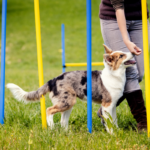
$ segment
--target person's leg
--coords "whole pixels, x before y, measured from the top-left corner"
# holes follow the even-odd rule
[[[142,92],[141,90],[136,90],[138,91],[126,93],[126,97],[128,104],[130,107],[132,113],[134,117],[137,121],[138,122],[137,126],[139,130],[144,129],[148,128],[147,127],[146,109],[144,103]],[[140,48],[143,49],[143,44],[142,27],[142,20],[136,20],[138,21],[133,21],[128,30],[129,32],[130,40],[134,43]],[[135,57],[136,62],[139,76],[139,82],[141,82],[144,74],[144,62],[143,53],[140,55]],[[149,33],[150,33],[149,21],[148,23]]]
[[[127,79],[125,87],[124,96],[124,97],[122,97],[118,104],[125,98],[126,98],[130,107],[132,114],[135,115],[135,114],[132,107],[131,109],[131,106],[136,106],[138,107],[134,107],[134,111],[135,109],[141,119],[138,118],[138,119],[135,118],[139,124],[139,120],[143,120],[141,117],[142,117],[141,111],[137,111],[142,108],[143,109],[142,112],[146,110],[145,109],[142,105],[140,108],[140,105],[137,106],[136,104],[139,103],[138,101],[139,101],[136,97],[136,95],[139,95],[140,93],[141,99],[139,100],[144,102],[142,97],[141,90],[139,84],[139,73],[137,67],[139,66],[133,66],[135,67],[131,67],[127,68],[126,73],[126,79]],[[111,48],[113,50],[129,51],[125,45],[122,39],[122,37],[118,26],[117,21],[113,20],[101,20],[101,28],[102,34],[105,44]],[[131,21],[127,21],[127,29],[129,29],[132,23]],[[134,105],[132,100],[133,98],[135,99],[134,102],[134,103],[136,102],[137,103]],[[143,128],[145,128],[145,122],[144,120],[144,126]],[[145,120],[146,120],[146,115],[143,116],[145,116],[144,119]],[[142,71],[141,72],[142,74]],[[135,98],[134,97],[135,95]]]
[[[142,21],[140,20],[133,22],[133,24],[131,24],[128,28],[130,39],[132,42],[136,44],[139,48],[143,49],[143,45],[142,32]],[[139,82],[141,82],[144,74],[144,65],[143,56],[143,52],[141,55],[137,56],[135,56],[135,59],[137,63],[137,67],[139,76]],[[119,105],[125,98],[125,96],[124,96],[120,98],[117,103],[117,106],[119,106]],[[148,20],[148,25],[149,41],[149,45],[150,43],[150,25]]]
[[[139,131],[143,129],[146,130],[147,128],[147,122],[146,113],[146,109],[144,103],[143,95],[142,94],[142,90],[139,90],[129,93],[126,94],[126,99],[130,108],[131,112],[133,116],[136,120],[138,124],[137,123],[137,127]]]

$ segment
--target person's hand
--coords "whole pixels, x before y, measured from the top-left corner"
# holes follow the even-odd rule
[[[128,40],[129,41],[125,41],[125,43],[127,47],[130,51],[132,54],[139,55],[142,53],[142,50],[138,47],[132,42]]]

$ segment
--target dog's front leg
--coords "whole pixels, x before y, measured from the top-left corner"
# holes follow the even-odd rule
[[[68,128],[68,123],[69,119],[72,109],[73,108],[70,109],[65,111],[61,113],[61,127],[65,128],[66,131]]]
[[[47,115],[47,123],[50,128],[53,129],[54,125],[53,119],[53,115],[49,115],[48,117]]]
[[[116,109],[116,104],[113,108],[112,116],[113,120],[113,122],[116,126],[118,128],[117,120]]]
[[[47,108],[47,112],[46,110],[47,114],[47,123],[50,128],[53,129],[54,125],[53,118],[53,114],[49,114],[48,112],[50,108]]]
[[[111,105],[107,107],[102,106],[102,113],[104,118],[105,124],[104,124],[106,129],[108,133],[112,134],[113,132],[112,123],[113,125],[113,106]]]

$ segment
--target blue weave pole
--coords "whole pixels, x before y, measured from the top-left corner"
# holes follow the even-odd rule
[[[2,29],[1,34],[1,75],[0,90],[0,124],[4,124],[4,108],[5,92],[5,55],[6,39],[6,24],[7,8],[7,0],[3,0],[2,3],[2,26],[1,31]]]
[[[87,23],[87,124],[88,130],[91,134],[92,130],[92,87],[91,89],[92,85],[92,79],[91,81],[92,73],[91,60],[92,56],[91,49],[91,0],[86,0],[86,7]]]
[[[61,26],[61,33],[62,47],[62,71],[64,74],[65,70],[65,27],[63,23]]]

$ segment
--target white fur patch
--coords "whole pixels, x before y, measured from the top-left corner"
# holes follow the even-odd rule
[[[112,55],[117,52],[121,53],[126,54],[127,58],[126,59],[122,61],[122,63],[117,70],[110,70],[110,66],[104,61],[105,68],[103,70],[101,76],[101,80],[102,78],[103,83],[107,90],[110,93],[112,100],[111,106],[107,107],[102,106],[102,113],[105,119],[109,118],[107,114],[105,114],[105,111],[110,114],[110,115],[112,118],[114,124],[118,127],[117,123],[116,108],[116,104],[118,100],[123,94],[125,84],[126,80],[125,71],[128,66],[124,65],[124,62],[133,58],[133,56],[130,52],[126,52],[116,51],[110,54]],[[110,130],[105,122],[106,131],[112,134],[113,130],[111,127]]]
[[[25,102],[26,104],[27,102],[26,96],[28,92],[25,91],[18,86],[12,83],[8,83],[6,86],[12,93],[16,100]]]
[[[53,115],[49,115],[48,117],[47,115],[47,122],[48,126],[52,129],[54,128]]]
[[[63,112],[62,111],[61,118],[61,127],[65,128],[66,131],[68,129],[68,125],[69,119],[72,109],[72,108],[68,110],[67,110]]]

